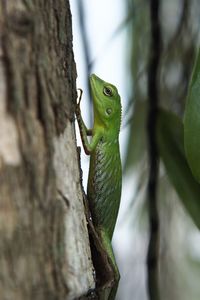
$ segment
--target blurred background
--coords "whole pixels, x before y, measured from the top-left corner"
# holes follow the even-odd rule
[[[88,84],[88,76],[92,73],[117,86],[122,100],[123,114],[120,137],[120,141],[123,169],[123,187],[120,211],[113,239],[113,245],[121,275],[117,299],[148,300],[146,282],[147,277],[146,264],[147,249],[149,240],[148,217],[148,211],[146,201],[146,192],[148,175],[146,120],[147,114],[147,78],[150,38],[150,24],[149,1],[145,0],[98,0],[94,1],[84,0],[71,0],[71,6],[73,29],[73,44],[78,77],[76,86],[83,89],[83,96],[81,106],[84,119],[88,127],[92,127],[92,108]],[[158,199],[160,226],[160,275],[159,280],[161,291],[161,299],[179,300],[200,300],[200,235],[199,231],[185,210],[173,187],[169,181],[164,166],[160,163],[158,190]],[[160,27],[162,44],[158,83],[159,105],[174,112],[183,118],[188,85],[200,36],[200,0],[160,0]],[[85,189],[87,184],[88,160],[82,149],[82,164]],[[79,132],[77,136],[80,145]]]

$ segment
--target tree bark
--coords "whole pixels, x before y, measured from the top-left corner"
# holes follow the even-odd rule
[[[80,178],[74,127],[74,106],[76,99],[76,88],[75,84],[76,72],[72,48],[72,31],[70,7],[67,0],[37,0],[33,1],[25,0],[0,0],[0,156],[0,298],[21,300],[34,299],[75,299],[86,293],[90,288],[94,288],[93,268],[91,258]]]

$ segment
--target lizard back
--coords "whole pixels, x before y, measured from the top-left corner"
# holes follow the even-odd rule
[[[107,141],[102,138],[98,143],[90,158],[90,165],[87,191],[90,209],[92,214],[94,223],[97,228],[102,228],[106,229],[111,240],[113,233],[119,208],[120,200],[121,196],[122,174],[121,161],[120,157],[119,144],[118,138],[112,139],[114,140]]]

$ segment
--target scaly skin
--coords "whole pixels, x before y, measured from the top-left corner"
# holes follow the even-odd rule
[[[116,88],[116,87],[102,80],[93,74],[90,78],[90,83],[93,101],[94,117],[94,124],[92,130],[88,130],[82,119],[80,109],[80,100],[76,108],[76,113],[81,135],[82,141],[86,154],[90,154],[90,164],[87,191],[88,200],[94,226],[102,245],[108,256],[114,273],[113,284],[99,299],[107,299],[111,300],[115,298],[119,279],[119,274],[111,245],[111,241],[118,213],[121,195],[122,172],[121,167],[121,163],[119,147],[119,135],[121,119],[121,106],[120,97]],[[90,144],[87,138],[88,135],[93,135]]]

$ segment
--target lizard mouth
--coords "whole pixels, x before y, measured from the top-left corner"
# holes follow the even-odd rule
[[[91,93],[95,88],[95,81],[96,75],[94,74],[93,73],[90,77],[90,81]]]
[[[91,81],[96,80],[96,79],[101,81],[101,80],[97,75],[93,74],[91,74],[90,79]]]
[[[95,89],[96,87],[96,83],[102,82],[103,84],[103,80],[98,77],[97,75],[93,74],[90,76],[90,81],[91,87]]]
[[[94,74],[93,73],[90,77],[90,85],[92,97],[92,99],[94,106],[97,110],[101,107],[102,107],[103,103],[101,97],[101,85],[103,90],[103,87],[104,81]]]
[[[90,85],[92,97],[93,102],[94,102],[96,93],[96,80],[101,78],[98,77],[94,74],[93,73],[90,77]]]

